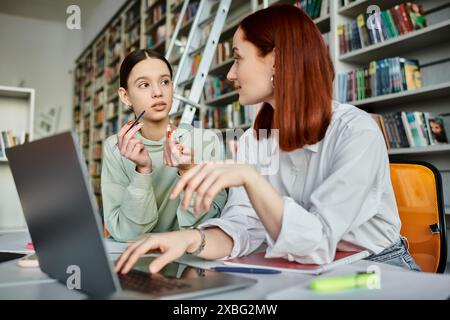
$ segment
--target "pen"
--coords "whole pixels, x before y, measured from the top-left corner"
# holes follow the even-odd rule
[[[145,111],[146,110],[142,111],[140,115],[136,118],[132,125],[125,133],[126,134],[135,126],[136,126],[141,118],[145,112]],[[118,147],[118,141],[115,146]]]
[[[379,275],[374,273],[357,273],[357,274],[319,279],[312,281],[310,285],[310,289],[319,292],[332,292],[341,291],[354,288],[369,288],[378,285],[380,281]]]
[[[282,272],[278,270],[269,269],[255,268],[235,267],[223,267],[219,266],[217,267],[212,267],[211,270],[218,272],[225,272],[242,273],[263,274],[277,274]]]

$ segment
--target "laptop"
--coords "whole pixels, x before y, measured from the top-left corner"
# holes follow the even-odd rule
[[[159,274],[149,274],[148,267],[151,257],[142,258],[128,275],[119,275],[114,272],[114,266],[106,251],[102,235],[101,219],[96,202],[89,183],[86,165],[81,154],[76,133],[72,131],[60,134],[11,148],[5,149],[33,244],[38,257],[41,270],[64,284],[80,290],[92,298],[114,298],[124,296],[130,293],[147,298],[166,299],[190,298],[249,286],[257,282],[252,279],[196,268],[179,263],[171,263]]]

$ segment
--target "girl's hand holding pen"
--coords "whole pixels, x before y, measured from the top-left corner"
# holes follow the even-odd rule
[[[194,167],[194,153],[192,149],[187,147],[180,143],[174,141],[172,136],[172,132],[168,130],[167,138],[164,144],[164,162],[167,166],[174,167],[178,168],[180,175],[184,174],[185,172]]]
[[[132,127],[134,121],[130,121],[122,127],[118,134],[118,147],[121,155],[126,158],[135,163],[137,172],[145,174],[150,174],[152,170],[152,162],[148,152],[145,148],[143,143],[139,139],[135,138],[135,134],[143,127],[143,123],[139,123]]]

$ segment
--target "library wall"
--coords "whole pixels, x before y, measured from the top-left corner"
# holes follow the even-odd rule
[[[35,129],[37,125],[39,112],[45,112],[53,107],[61,107],[61,111],[58,131],[69,130],[72,126],[72,107],[73,77],[71,71],[71,66],[82,48],[81,33],[68,30],[62,22],[46,21],[4,14],[0,14],[0,38],[2,43],[8,43],[7,47],[0,44],[0,84],[7,86],[24,86],[36,89],[36,108]],[[35,138],[40,138],[37,134]],[[7,77],[4,75],[13,75]]]

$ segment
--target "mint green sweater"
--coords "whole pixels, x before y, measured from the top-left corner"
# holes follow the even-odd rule
[[[227,196],[225,190],[218,194],[208,212],[202,211],[199,216],[195,216],[193,208],[195,197],[186,212],[180,208],[181,199],[169,200],[169,194],[179,179],[178,169],[166,166],[163,161],[163,153],[165,137],[159,141],[153,141],[146,139],[138,132],[135,137],[143,142],[152,160],[152,173],[147,175],[136,172],[134,163],[120,155],[119,149],[115,147],[118,136],[114,135],[106,139],[103,149],[103,159],[101,179],[104,218],[106,227],[113,238],[118,241],[126,241],[135,239],[144,233],[172,231],[195,226],[210,218],[218,217],[225,204]],[[193,140],[194,131],[200,130],[189,127],[188,132],[180,140],[186,145],[192,147],[191,141],[194,141],[194,153],[197,164],[199,160],[222,160],[221,152],[213,151],[221,149],[219,140],[202,142],[202,139]],[[175,137],[179,131],[175,131]]]

